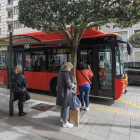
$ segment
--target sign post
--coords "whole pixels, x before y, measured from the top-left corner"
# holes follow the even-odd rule
[[[10,41],[10,47],[9,45],[10,49],[9,47],[10,53],[10,70],[9,68],[10,72],[10,75],[9,73],[10,78],[9,76],[10,82],[9,80],[10,86],[10,95],[9,108],[9,116],[13,116],[14,115],[13,110],[13,95],[11,90],[11,86],[12,82],[11,83],[12,69],[12,32],[10,32],[10,38],[9,43]]]

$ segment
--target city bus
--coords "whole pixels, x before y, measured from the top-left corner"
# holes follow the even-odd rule
[[[13,68],[18,64],[23,67],[23,72],[28,82],[27,88],[48,91],[53,95],[57,96],[57,77],[60,67],[66,62],[70,61],[71,56],[70,53],[70,48],[68,47],[68,43],[64,35],[65,34],[58,34],[58,32],[45,33],[40,31],[36,31],[38,32],[34,32],[17,35],[14,35],[15,38],[13,42]],[[82,37],[78,47],[77,58],[77,63],[83,62],[89,65],[94,74],[94,78],[90,79],[92,83],[91,86],[90,96],[95,96],[108,98],[116,100],[120,98],[125,92],[126,88],[126,79],[125,81],[126,76],[124,72],[123,59],[123,44],[127,44],[128,54],[131,54],[131,46],[129,43],[122,41],[121,36],[115,33],[105,34],[101,31],[93,28],[90,30],[86,30]],[[101,56],[103,57],[104,65],[104,69],[102,69],[102,74],[103,74],[102,78],[99,78],[99,65]],[[27,44],[28,36],[32,41]],[[4,71],[0,71],[0,75],[2,75]],[[22,37],[24,41],[21,41]],[[78,93],[78,87],[77,89],[77,95]],[[20,41],[17,41],[18,38]],[[0,80],[2,80],[1,76]]]

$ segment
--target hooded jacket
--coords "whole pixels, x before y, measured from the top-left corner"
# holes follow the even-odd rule
[[[57,83],[57,88],[58,86],[57,90],[58,88],[57,92],[57,96],[56,105],[66,107],[71,105],[72,92],[73,84],[73,78],[70,72],[68,71],[63,67],[61,67],[59,73],[58,72]]]

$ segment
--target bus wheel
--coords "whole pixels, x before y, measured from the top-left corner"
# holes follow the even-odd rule
[[[57,96],[57,80],[55,80],[52,82],[51,89],[51,94],[55,96]]]

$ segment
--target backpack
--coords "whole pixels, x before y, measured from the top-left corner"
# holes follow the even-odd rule
[[[14,93],[20,92],[20,88],[17,82],[18,75],[17,77],[13,82],[12,80],[11,91]]]
[[[72,92],[72,96],[70,108],[73,110],[75,110],[80,106],[80,102],[79,98],[78,98],[76,93],[73,91]]]

